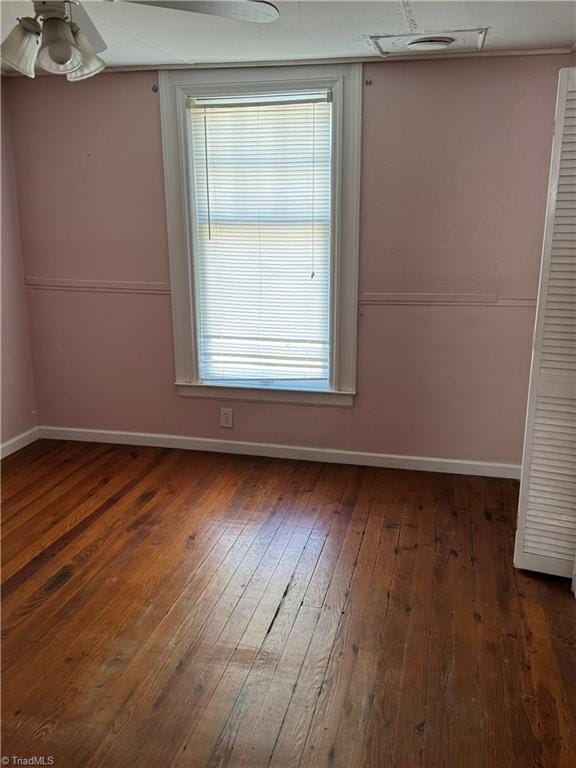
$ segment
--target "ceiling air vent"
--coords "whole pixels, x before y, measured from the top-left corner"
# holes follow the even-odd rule
[[[380,55],[385,57],[394,56],[411,56],[427,54],[444,54],[472,52],[476,53],[482,50],[486,34],[486,28],[479,29],[447,31],[428,33],[393,35],[370,35],[368,39]]]

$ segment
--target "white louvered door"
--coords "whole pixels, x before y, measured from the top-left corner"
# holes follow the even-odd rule
[[[561,70],[560,74],[544,239],[525,438],[515,555],[515,566],[568,577],[573,577],[576,554],[576,68]]]

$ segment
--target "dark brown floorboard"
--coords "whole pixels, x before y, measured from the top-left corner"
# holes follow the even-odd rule
[[[60,768],[200,768],[221,766],[255,768],[554,768],[576,767],[576,605],[567,581],[513,570],[512,555],[518,486],[512,481],[144,448],[40,441],[3,461],[3,755],[52,758]]]

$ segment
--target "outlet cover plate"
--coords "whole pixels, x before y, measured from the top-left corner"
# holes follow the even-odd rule
[[[220,408],[220,426],[226,428],[233,428],[233,408]]]

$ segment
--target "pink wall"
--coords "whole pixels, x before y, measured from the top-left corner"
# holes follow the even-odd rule
[[[574,56],[537,56],[371,64],[364,71],[374,84],[365,88],[361,233],[361,293],[395,293],[397,303],[360,304],[358,394],[354,409],[235,402],[235,428],[229,431],[218,428],[218,410],[226,401],[182,398],[175,394],[169,296],[160,294],[31,289],[29,296],[41,423],[57,426],[154,432],[485,461],[520,462],[538,267],[543,228],[556,85],[559,67],[573,65]],[[7,89],[12,103],[20,203],[27,216],[21,239],[29,279],[166,282],[168,274],[158,96],[152,92],[154,72],[104,75],[74,86],[57,78],[11,80]],[[438,302],[444,294],[501,294],[503,302],[487,306],[468,301],[450,307]]]
[[[1,228],[2,232],[1,289],[1,329],[2,400],[1,423],[1,441],[4,442],[32,428],[36,423],[36,409],[26,294],[24,283],[24,271],[21,250],[17,199],[16,201],[12,140],[10,129],[9,106],[3,96],[2,101],[2,146],[1,165],[2,187],[2,213]]]

